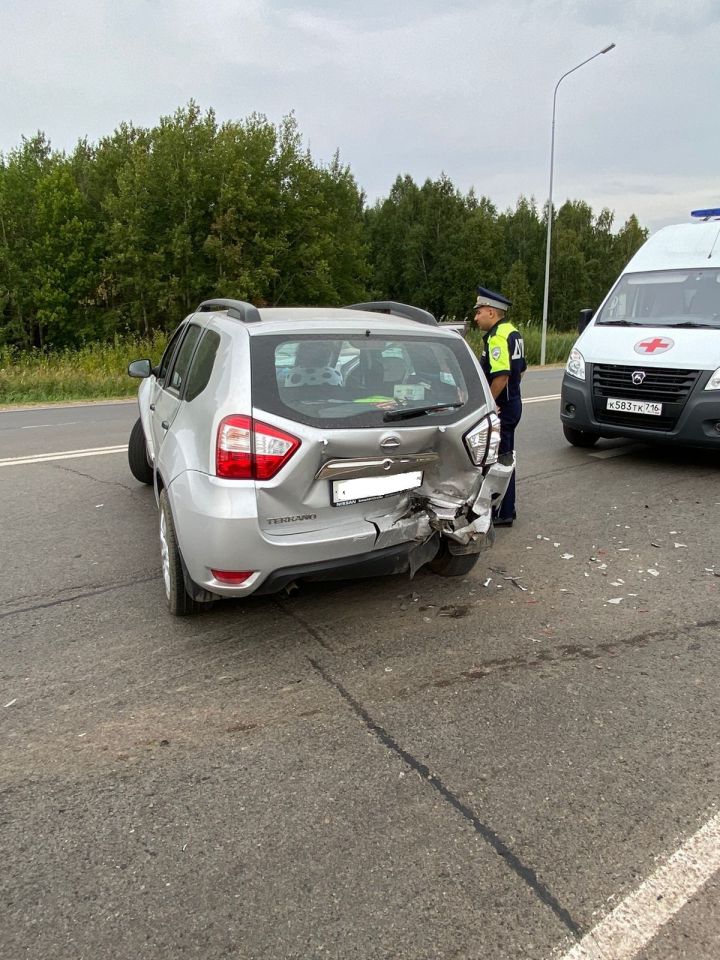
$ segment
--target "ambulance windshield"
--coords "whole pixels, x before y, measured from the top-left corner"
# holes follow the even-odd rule
[[[720,269],[693,269],[689,270],[672,270],[627,274],[622,277],[605,304],[597,321],[598,325],[693,327],[707,327],[720,329]]]

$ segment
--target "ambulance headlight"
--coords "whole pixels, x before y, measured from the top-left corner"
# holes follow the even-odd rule
[[[709,380],[704,389],[707,390],[720,390],[720,366],[712,375]]]
[[[583,355],[574,347],[570,353],[565,370],[567,374],[581,380],[585,380],[585,363]]]

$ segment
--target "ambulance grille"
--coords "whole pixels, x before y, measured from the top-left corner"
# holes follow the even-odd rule
[[[680,369],[621,365],[595,364],[593,370],[593,403],[596,419],[602,423],[632,426],[659,431],[669,431],[673,429],[688,398],[700,376],[701,371]],[[662,404],[662,416],[642,415],[606,410],[605,398],[638,400]],[[643,374],[641,383],[633,383],[633,374]]]
[[[598,364],[593,367],[593,393],[599,397],[612,397],[657,402],[685,403],[700,375],[700,371],[636,366]],[[641,384],[633,384],[633,375],[638,371],[645,375]]]

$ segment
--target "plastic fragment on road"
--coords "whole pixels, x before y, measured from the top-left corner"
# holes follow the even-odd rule
[[[564,553],[561,557],[561,559],[565,560],[569,560],[574,558],[574,555],[569,553]]]
[[[4,709],[14,705],[16,702],[17,704],[17,698],[14,698],[14,699],[4,705]]]
[[[523,592],[527,592],[528,588],[519,583],[519,578],[512,576],[503,576],[503,580],[508,580],[510,581]]]
[[[687,544],[682,543],[678,542],[674,542],[674,546],[676,549],[679,548],[686,548]]]
[[[660,576],[659,575],[659,571],[655,569],[651,568],[647,568],[647,573],[654,577]]]
[[[617,604],[621,603],[624,598],[623,597],[620,597],[616,598],[608,599],[607,603],[612,604]]]

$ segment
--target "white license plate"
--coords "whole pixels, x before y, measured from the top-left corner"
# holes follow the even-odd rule
[[[423,480],[422,470],[394,475],[332,481],[332,500],[334,505],[347,505],[367,500],[377,499],[419,487]]]
[[[614,398],[607,399],[607,411],[613,411],[649,415],[662,415],[662,404],[654,402],[647,402]]]

